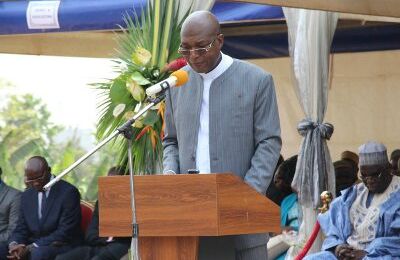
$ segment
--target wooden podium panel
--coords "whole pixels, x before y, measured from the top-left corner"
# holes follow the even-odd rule
[[[279,208],[265,197],[258,193],[246,184],[237,176],[230,174],[200,174],[190,175],[181,174],[177,175],[159,175],[135,176],[136,211],[140,237],[211,236],[273,232],[280,232]],[[100,236],[132,237],[130,199],[129,176],[99,177],[99,194]]]
[[[181,236],[218,235],[217,221],[216,186],[215,175],[212,179],[205,175],[154,175],[150,176],[135,176],[135,194],[137,221],[139,225],[139,232],[140,236],[174,236],[178,234]],[[131,217],[129,176],[99,177],[99,193],[100,235],[105,237],[109,236],[128,237],[132,236],[131,225],[132,221]]]
[[[249,186],[242,182],[240,178],[234,175],[228,174],[217,174],[218,196],[218,207],[219,235],[249,234],[253,233],[270,232],[279,233],[281,232],[280,223],[280,209],[277,205],[273,203],[267,198],[259,193]]]
[[[139,246],[140,250],[141,260],[164,260],[168,259],[175,260],[197,260],[198,251],[199,245],[199,241],[198,237],[191,236],[193,237],[143,237],[139,239]]]

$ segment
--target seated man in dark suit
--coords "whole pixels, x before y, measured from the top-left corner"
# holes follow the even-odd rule
[[[98,202],[96,202],[95,209],[89,226],[86,232],[85,241],[85,246],[78,247],[66,253],[57,256],[56,260],[68,260],[72,259],[87,260],[118,260],[126,254],[127,254],[130,244],[131,239],[127,238],[99,237],[99,221]],[[121,167],[112,167],[108,172],[108,176],[120,175],[124,174]]]
[[[11,233],[15,228],[17,224],[18,217],[20,204],[20,198],[21,192],[7,185],[2,181],[1,177],[2,173],[2,169],[0,167],[0,255],[7,254],[8,248],[8,240]]]
[[[67,251],[71,249],[82,241],[82,233],[80,227],[81,216],[80,205],[80,195],[78,190],[70,184],[61,180],[53,186],[47,191],[43,190],[44,185],[48,183],[54,176],[51,175],[51,169],[45,159],[39,156],[34,156],[28,160],[25,166],[25,183],[30,185],[22,194],[21,201],[20,214],[17,225],[9,240],[9,254],[8,259],[22,259],[41,260],[54,259],[56,255]]]

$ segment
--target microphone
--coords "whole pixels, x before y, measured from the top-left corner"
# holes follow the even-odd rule
[[[153,96],[158,93],[163,91],[171,87],[176,87],[180,86],[184,84],[188,81],[188,74],[186,71],[182,70],[178,70],[174,72],[168,78],[152,86],[151,86],[146,89],[146,94],[149,96]]]

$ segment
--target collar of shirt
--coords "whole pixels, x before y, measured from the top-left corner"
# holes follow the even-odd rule
[[[46,190],[45,194],[46,192],[46,196],[47,198],[51,189],[51,187],[47,190]],[[56,177],[53,175],[51,175],[50,181],[54,179]]]
[[[219,77],[222,73],[226,71],[233,62],[233,58],[221,52],[221,56],[222,56],[221,60],[217,66],[211,71],[207,73],[198,73],[202,76],[203,80],[211,80],[211,81]]]

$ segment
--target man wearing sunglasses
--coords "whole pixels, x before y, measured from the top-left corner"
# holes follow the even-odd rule
[[[45,158],[38,156],[33,156],[25,163],[25,182],[28,187],[22,194],[21,201],[20,213],[17,225],[9,240],[9,253],[7,259],[28,259],[35,260],[54,259],[57,254],[64,252],[79,244],[82,240],[82,235],[80,227],[81,216],[80,205],[80,195],[78,190],[70,184],[62,180],[56,184],[47,191],[42,190],[44,186],[55,176],[51,175],[51,170]],[[5,256],[0,256],[0,259],[6,259]]]
[[[382,144],[375,142],[369,142],[359,147],[359,155],[360,175],[362,183],[358,184],[343,191],[341,196],[334,200],[329,211],[319,217],[319,222],[326,237],[322,248],[323,252],[309,256],[304,259],[333,259],[348,260],[371,259],[400,259],[400,177],[392,175],[392,167],[388,159],[386,147]]]
[[[189,73],[189,82],[180,88],[171,89],[166,98],[165,136],[163,140],[164,154],[163,164],[165,173],[187,173],[189,169],[195,169],[202,173],[212,173],[231,172],[237,175],[258,192],[265,195],[279,157],[281,148],[280,125],[273,79],[271,75],[255,65],[235,59],[221,52],[225,37],[221,33],[219,23],[214,15],[206,11],[193,12],[184,22],[181,31],[181,44],[178,52],[184,57],[188,64],[184,69]],[[266,246],[268,238],[266,234],[237,235],[231,239],[232,250],[223,250],[224,246],[218,246],[218,241],[208,244],[217,245],[215,250],[210,250],[213,255],[202,255],[202,240],[200,240],[200,259],[233,259],[225,256],[218,255],[217,251],[232,252],[233,258],[239,260],[260,260],[267,259],[267,251]]]

